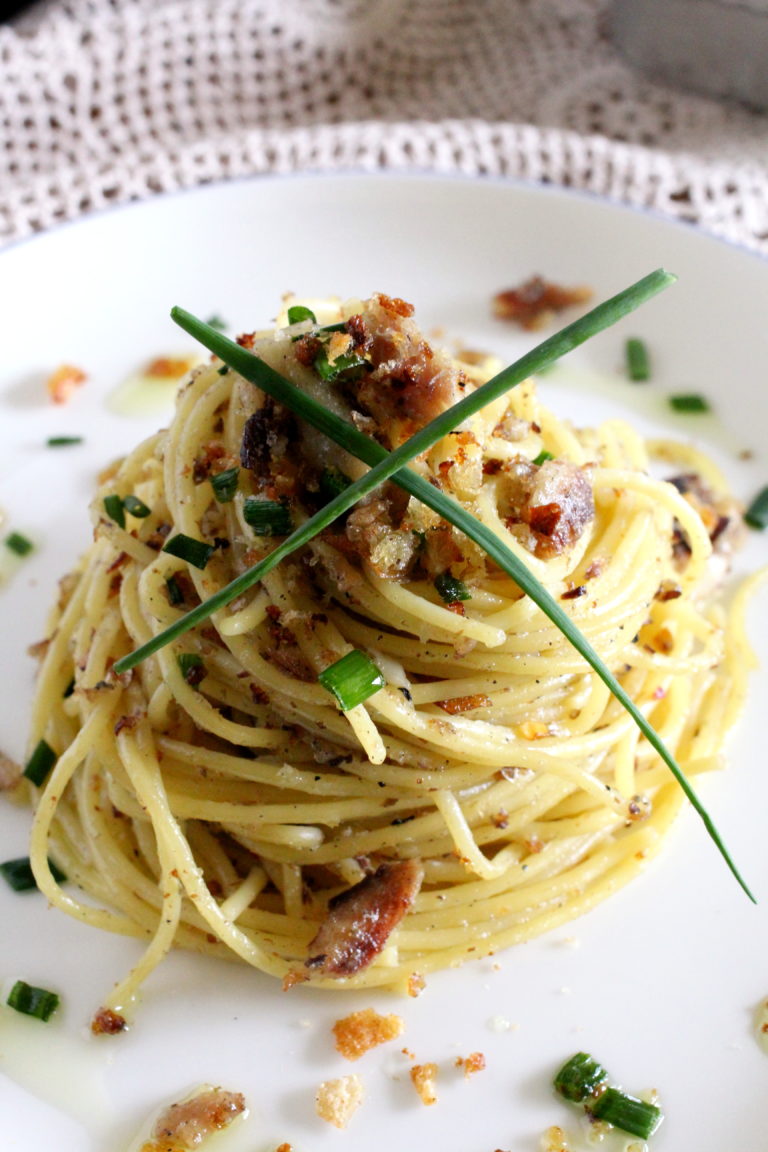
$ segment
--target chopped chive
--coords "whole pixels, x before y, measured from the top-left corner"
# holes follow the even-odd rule
[[[744,515],[744,519],[747,524],[754,529],[759,530],[764,530],[768,525],[768,485],[760,491],[750,503]]]
[[[126,511],[135,518],[147,518],[151,513],[151,509],[142,501],[134,495],[129,494],[123,498],[123,505]]]
[[[593,1095],[598,1088],[607,1082],[608,1075],[605,1069],[587,1053],[580,1052],[571,1057],[556,1074],[553,1083],[557,1092],[567,1100],[578,1103]]]
[[[198,653],[181,653],[177,655],[177,662],[183,677],[186,682],[192,686],[196,686],[205,678],[206,672],[204,662]]]
[[[319,479],[319,492],[324,503],[329,502],[343,492],[352,482],[349,477],[337,468],[324,467]]]
[[[288,536],[293,529],[289,508],[284,503],[268,500],[263,500],[256,497],[249,497],[244,501],[243,514],[245,520],[257,535],[266,536]]]
[[[657,1130],[663,1119],[662,1110],[655,1105],[628,1095],[612,1087],[607,1087],[589,1106],[589,1111],[594,1117],[644,1140],[649,1138]]]
[[[47,438],[46,445],[52,448],[77,445],[83,443],[84,438],[81,436],[56,436]]]
[[[288,324],[291,325],[305,321],[311,321],[312,324],[317,324],[317,320],[315,315],[308,307],[301,305],[295,305],[288,308],[287,314]]]
[[[216,500],[220,503],[231,502],[238,487],[240,470],[237,466],[218,473],[210,478],[210,482]]]
[[[332,361],[328,360],[327,352],[323,349],[314,360],[313,365],[320,378],[326,382],[334,382],[340,374],[350,369],[362,367],[366,364],[366,360],[353,353],[343,354]]]
[[[547,461],[552,460],[555,458],[553,454],[543,449],[532,462],[535,465],[540,466]]]
[[[17,892],[27,891],[37,888],[29,857],[23,857],[0,863],[0,873],[12,889]],[[66,880],[65,874],[49,859],[48,864],[54,878],[59,884]]]
[[[168,593],[168,599],[171,606],[177,606],[185,602],[183,592],[174,575],[172,575],[166,579],[166,585]]]
[[[225,376],[229,370],[229,368],[227,365],[223,365],[217,369],[217,374],[221,376]]]
[[[442,599],[449,604],[459,601],[471,600],[471,594],[466,584],[459,579],[452,576],[450,572],[446,571],[438,575],[434,581],[434,586]]]
[[[161,550],[183,560],[201,570],[205,568],[215,547],[180,532],[166,541]]]
[[[21,1013],[38,1019],[46,1023],[59,1006],[60,1000],[58,994],[51,991],[30,985],[19,979],[14,985],[8,997],[7,1002],[10,1007]]]
[[[223,332],[227,329],[228,325],[226,321],[222,317],[217,314],[213,314],[206,322],[210,327],[218,331]]]
[[[671,408],[676,411],[683,413],[705,413],[710,411],[711,407],[709,402],[703,395],[696,393],[686,393],[684,394],[676,394],[668,396],[668,401]]]
[[[638,338],[628,338],[625,345],[626,365],[629,379],[634,382],[644,382],[649,380],[651,375],[649,354],[646,344]]]
[[[19,532],[13,531],[5,537],[5,544],[8,549],[15,554],[20,557],[26,556],[33,550],[34,546],[30,540]]]
[[[324,688],[333,694],[344,711],[352,709],[377,692],[385,685],[385,680],[380,670],[367,654],[355,648],[319,674],[318,679]]]
[[[103,505],[106,513],[120,528],[125,529],[125,511],[122,498],[116,494],[110,494],[104,498]]]
[[[48,776],[57,759],[56,753],[45,740],[41,739],[35,747],[23,772],[23,776],[36,786],[40,787]]]

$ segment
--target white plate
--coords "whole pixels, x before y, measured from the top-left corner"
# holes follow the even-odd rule
[[[138,954],[138,943],[94,932],[45,907],[40,895],[0,892],[3,934],[0,974],[61,990],[64,1010],[46,1026],[1,1012],[3,1149],[125,1149],[146,1112],[201,1080],[244,1091],[252,1115],[221,1147],[263,1152],[287,1140],[300,1152],[348,1146],[366,1152],[430,1147],[445,1152],[533,1152],[549,1124],[573,1125],[573,1116],[552,1094],[549,1080],[558,1063],[580,1048],[594,1052],[629,1091],[658,1088],[667,1118],[653,1145],[655,1152],[765,1152],[767,1058],[754,1037],[753,1014],[768,992],[768,890],[765,825],[768,790],[762,722],[767,685],[765,672],[753,677],[749,710],[730,744],[728,772],[703,781],[700,789],[761,903],[753,908],[734,883],[696,819],[686,814],[661,859],[630,887],[574,925],[500,956],[433,977],[420,999],[402,1001],[380,994],[339,996],[297,988],[285,995],[271,980],[241,967],[178,954],[149,980],[131,1033],[95,1041],[85,1030],[91,1011]],[[632,411],[643,429],[662,427],[709,444],[744,499],[767,481],[768,266],[755,258],[678,226],[583,197],[502,183],[433,178],[305,177],[228,184],[146,203],[70,226],[8,251],[0,259],[0,322],[4,335],[0,372],[1,502],[11,525],[40,544],[0,590],[3,630],[0,748],[21,759],[34,672],[25,647],[39,636],[55,584],[90,536],[85,508],[99,467],[163,421],[166,415],[120,416],[107,403],[117,384],[153,355],[190,347],[167,318],[176,302],[204,317],[221,312],[235,330],[249,329],[273,317],[280,293],[363,295],[378,289],[412,300],[421,321],[509,358],[533,342],[489,318],[491,294],[538,272],[564,284],[589,283],[602,298],[661,264],[679,273],[679,285],[573,356],[568,366],[541,384],[546,397],[580,422]],[[340,1014],[371,1003],[405,1017],[407,1048],[440,1066],[439,1103],[427,1109],[416,1099],[396,1043],[349,1066],[334,1050],[329,1026]],[[368,1097],[344,1136],[314,1117],[313,1094],[319,1081],[354,1071],[364,1079]],[[657,366],[652,384],[631,386],[621,380],[622,346],[629,333],[647,338]],[[41,381],[63,360],[86,368],[90,380],[63,409],[48,403]],[[25,853],[28,814],[0,804],[1,858]],[[713,400],[717,417],[672,417],[662,397],[680,390],[703,391]],[[768,644],[768,604],[763,593],[750,612],[750,630],[759,651]],[[488,1069],[467,1082],[452,1065],[456,1056],[484,1051]],[[768,561],[767,538],[753,534],[739,564],[742,572]],[[43,446],[47,435],[84,433],[85,446],[55,451]]]

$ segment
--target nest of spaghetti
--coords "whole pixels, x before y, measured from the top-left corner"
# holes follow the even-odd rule
[[[172,423],[109,471],[93,504],[94,542],[75,573],[64,579],[40,674],[32,740],[45,739],[59,757],[47,785],[34,792],[33,857],[41,885],[55,904],[90,924],[147,939],[147,952],[104,1007],[119,1019],[151,968],[173,945],[237,959],[291,983],[306,980],[323,987],[394,986],[416,992],[429,972],[497,951],[573,919],[635,875],[660,846],[681,803],[681,791],[625,711],[552,623],[474,543],[391,482],[377,490],[269,574],[261,584],[121,677],[112,665],[266,555],[276,543],[365,467],[216,360],[196,369],[180,390]],[[555,596],[651,722],[690,778],[715,766],[744,691],[737,631],[715,600],[740,518],[711,463],[688,447],[645,441],[624,421],[577,429],[546,410],[529,380],[461,426],[410,465],[490,527]],[[390,450],[497,370],[490,357],[433,348],[403,301],[378,294],[366,302],[312,304],[315,316],[238,339],[268,364]],[[377,666],[385,686],[345,712],[317,677],[353,649]],[[45,858],[51,857],[88,896],[55,884]],[[192,559],[173,552],[180,535],[204,546]],[[655,478],[655,458],[673,479]]]

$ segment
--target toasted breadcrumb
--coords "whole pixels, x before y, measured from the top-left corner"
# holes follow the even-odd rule
[[[316,1092],[315,1103],[317,1116],[340,1129],[345,1129],[351,1117],[362,1102],[364,1095],[363,1083],[357,1075],[349,1075],[338,1079],[321,1082]]]
[[[404,1029],[404,1022],[400,1016],[393,1014],[383,1016],[370,1007],[337,1020],[332,1029],[335,1037],[336,1048],[347,1060],[357,1060],[372,1048],[400,1036]]]
[[[436,1063],[426,1063],[413,1066],[410,1070],[411,1079],[418,1094],[425,1105],[431,1105],[437,1102],[436,1083],[438,1069]]]
[[[46,385],[47,391],[52,401],[57,404],[66,403],[76,388],[82,385],[87,379],[86,373],[74,365],[62,364],[47,378]]]
[[[187,358],[161,357],[154,358],[144,369],[144,375],[151,378],[166,379],[180,378],[188,373],[195,361]]]
[[[409,996],[414,998],[419,996],[426,986],[426,981],[422,974],[416,972],[412,972],[408,979],[407,988],[407,992]]]
[[[559,1126],[551,1126],[542,1136],[540,1147],[542,1152],[570,1152],[570,1145],[567,1141],[564,1131]]]
[[[0,791],[10,790],[18,784],[21,778],[21,769],[19,765],[4,753],[0,752]]]
[[[457,1068],[463,1068],[465,1078],[469,1078],[476,1073],[485,1069],[486,1065],[484,1054],[480,1052],[474,1052],[466,1057],[456,1057],[455,1064]]]

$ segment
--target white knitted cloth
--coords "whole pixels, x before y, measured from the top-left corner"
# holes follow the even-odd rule
[[[768,253],[768,117],[658,85],[636,74],[623,62],[610,40],[606,0],[110,0],[43,0],[0,31],[0,244],[111,204],[235,176],[268,172],[395,169],[511,176],[572,186],[699,223],[706,229]]]

